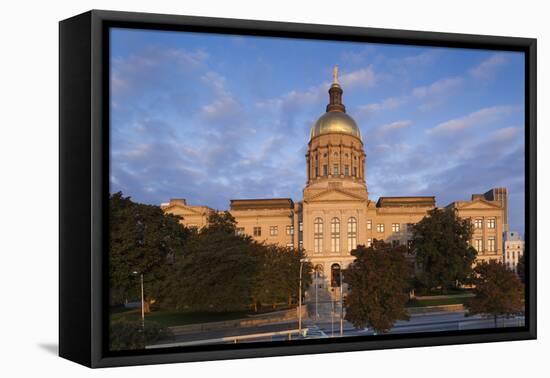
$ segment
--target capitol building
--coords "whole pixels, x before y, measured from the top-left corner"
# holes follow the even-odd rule
[[[369,198],[367,174],[367,156],[365,152],[365,140],[357,123],[347,112],[343,100],[343,89],[338,81],[337,69],[328,92],[329,100],[326,110],[312,126],[304,162],[306,178],[302,199],[296,201],[288,198],[232,199],[229,205],[229,211],[236,220],[238,232],[252,236],[255,240],[290,247],[299,247],[303,249],[317,272],[324,277],[327,283],[336,286],[340,270],[346,268],[355,258],[349,253],[358,245],[369,246],[375,239],[408,246],[412,237],[412,225],[422,219],[428,212],[436,207],[436,196],[409,196]],[[471,244],[478,252],[477,260],[503,260],[503,233],[508,231],[507,188],[493,188],[482,194],[472,194],[470,200],[458,200],[446,205],[447,209],[453,207],[461,218],[470,218],[474,228]],[[182,223],[189,227],[201,227],[206,225],[209,212],[214,210],[203,204],[190,204],[184,199],[173,199],[161,205],[165,212],[180,215]]]

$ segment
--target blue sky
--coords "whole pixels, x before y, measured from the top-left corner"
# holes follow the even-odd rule
[[[226,210],[232,198],[290,197],[300,201],[305,180],[305,154],[311,125],[325,111],[333,65],[339,65],[344,104],[361,129],[366,152],[366,178],[370,197],[408,195],[435,195],[439,207],[456,200],[469,200],[472,193],[482,193],[493,187],[505,186],[509,191],[511,229],[524,232],[524,57],[522,53],[358,43],[336,42],[123,29],[112,29],[111,37],[111,192],[121,191],[137,201],[157,205],[172,198],[186,198],[188,202]]]

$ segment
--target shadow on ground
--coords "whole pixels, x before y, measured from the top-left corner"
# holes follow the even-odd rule
[[[45,351],[50,353],[51,354],[58,355],[58,344],[56,343],[41,343],[37,345]]]

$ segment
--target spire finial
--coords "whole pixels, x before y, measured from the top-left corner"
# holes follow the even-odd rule
[[[335,65],[333,68],[333,84],[339,85],[338,76],[338,65]]]

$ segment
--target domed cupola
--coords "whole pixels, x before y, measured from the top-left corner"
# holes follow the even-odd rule
[[[319,118],[311,128],[310,137],[312,139],[320,135],[338,133],[351,135],[361,139],[361,134],[359,128],[353,118],[346,114],[346,110],[342,100],[343,91],[338,81],[338,67],[335,65],[333,72],[333,82],[329,90],[329,103],[326,108],[326,113]]]

